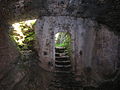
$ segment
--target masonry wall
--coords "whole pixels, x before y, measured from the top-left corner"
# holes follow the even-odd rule
[[[89,19],[85,19],[67,16],[45,16],[37,20],[35,31],[37,38],[38,45],[39,59],[40,62],[39,65],[46,70],[50,71],[54,71],[55,52],[55,48],[54,43],[55,45],[54,38],[55,34],[58,32],[69,32],[71,35],[72,41],[71,46],[72,44],[72,62],[73,70],[75,73],[77,81],[78,80],[82,80],[80,79],[85,78],[85,83],[90,84],[90,83],[94,84],[100,81],[105,79],[107,76],[111,76],[116,70],[117,69],[118,57],[118,36],[111,32],[109,30],[106,26],[100,25],[99,26],[96,22]]]
[[[101,25],[99,29],[96,33],[95,45],[94,46],[93,50],[92,65],[92,71],[93,71],[95,76],[93,77],[96,78],[97,81],[99,81],[112,78],[114,77],[112,76],[116,74],[113,74],[117,71],[115,70],[118,70],[119,66],[118,68],[119,61],[118,56],[119,56],[118,54],[119,48],[118,50],[119,45],[119,41],[118,36],[117,36],[112,32],[109,31],[109,28],[103,25]]]
[[[54,70],[55,53],[55,44],[54,39],[56,38],[54,38],[56,33],[59,32],[69,32],[71,36],[72,41],[71,45],[72,43],[72,53],[74,53],[75,49],[74,47],[75,45],[74,40],[75,42],[75,34],[74,29],[75,31],[76,25],[74,24],[75,22],[77,20],[72,17],[63,17],[65,16],[61,17],[63,16],[58,17],[60,16],[55,17],[49,16],[51,17],[42,17],[42,19],[39,19],[37,22],[35,31],[36,31],[37,38],[38,42],[38,49],[39,47],[38,51],[39,53],[40,67],[41,66],[47,70],[52,71]],[[74,58],[74,54],[73,54],[72,59]]]
[[[55,45],[54,38],[56,33],[59,32],[68,32],[71,34],[72,44],[71,42],[72,48],[72,61],[73,69],[76,73],[81,74],[81,73],[83,66],[86,67],[90,66],[91,64],[91,57],[94,40],[93,41],[94,37],[95,27],[96,23],[88,19],[77,18],[68,16],[57,16],[55,17],[51,16],[47,17],[45,16],[38,20],[36,25],[36,29],[35,29],[39,46],[38,45],[39,50],[38,48],[39,55],[40,65],[41,66],[47,70],[52,70],[54,69],[55,49],[54,43]]]
[[[13,43],[10,38],[7,30],[9,28],[4,28],[6,27],[2,28],[4,27],[0,28],[0,81],[5,75],[6,74],[12,69],[12,65],[15,61],[19,55],[18,51],[17,51],[16,47]]]

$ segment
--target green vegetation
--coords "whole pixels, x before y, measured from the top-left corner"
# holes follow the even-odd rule
[[[60,32],[56,34],[55,39],[55,47],[65,47],[70,55],[71,53],[71,37],[69,33],[67,32]]]
[[[33,28],[33,23],[31,24],[31,26],[29,26],[26,24],[23,23],[21,26],[22,27],[22,31],[25,37],[25,38],[23,42],[24,45],[20,45],[22,48],[21,49],[25,50],[26,49],[26,50],[33,50],[34,47],[33,46],[34,45],[34,40],[35,40],[35,33]],[[31,27],[32,26],[32,27]]]
[[[35,23],[35,19],[34,21],[30,20],[32,21],[24,21],[17,23],[13,25],[14,29],[15,30],[13,30],[11,35],[14,40],[15,40],[17,44],[19,49],[20,49],[20,51],[28,50],[32,50],[33,51],[34,50],[34,46],[32,45],[34,45],[35,37],[35,33],[33,27]]]

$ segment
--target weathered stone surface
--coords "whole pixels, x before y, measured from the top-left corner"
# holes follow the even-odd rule
[[[32,19],[37,18],[40,16],[58,15],[71,16],[86,18],[90,18],[95,20],[112,28],[112,29],[109,30],[116,32],[119,32],[119,25],[120,21],[119,17],[120,5],[120,1],[118,0],[1,0],[0,3],[0,17],[3,18],[11,23],[18,21],[29,19]]]
[[[119,60],[118,55],[119,57],[118,53],[118,49],[119,45],[118,42],[119,44],[118,35],[117,37],[114,33],[110,32],[106,26],[101,25],[100,30],[97,31],[96,36],[94,51],[93,64],[93,68],[97,74],[100,74],[98,75],[102,78],[100,79],[109,79],[112,75],[118,68]]]
[[[28,75],[26,79],[25,71],[14,70],[11,63],[15,61],[19,54],[15,47],[12,43],[7,32],[7,23],[11,23],[23,20],[30,19],[38,18],[39,16],[43,16],[41,20],[39,17],[36,28],[36,32],[39,56],[39,60],[38,64],[43,68],[49,71],[54,71],[54,37],[55,33],[63,31],[71,33],[72,39],[72,49],[73,53],[72,60],[73,70],[76,76],[76,80],[81,80],[84,85],[98,86],[100,83],[110,79],[112,82],[107,83],[111,90],[117,90],[113,89],[114,84],[119,86],[116,82],[120,83],[119,76],[119,72],[117,75],[117,80],[115,77],[115,82],[113,85],[113,79],[114,76],[117,69],[119,70],[120,64],[119,58],[120,54],[119,45],[120,41],[119,37],[113,34],[110,30],[118,33],[120,28],[120,13],[120,0],[18,0],[0,0],[0,89],[6,90],[10,89],[17,90],[26,90],[30,88],[31,90],[35,90],[39,89],[44,90],[48,89],[49,84],[52,77],[51,73],[46,73],[46,71],[39,70],[39,68],[31,68],[35,66],[30,66],[28,72],[27,70]],[[110,28],[103,26],[105,25],[98,26],[97,22],[108,25]],[[95,23],[91,20],[97,21]],[[107,85],[103,83],[103,86]],[[89,89],[89,87],[84,90]],[[103,89],[102,85],[101,86]]]
[[[0,30],[0,78],[1,80],[4,76],[4,74],[6,74],[10,69],[11,71],[12,65],[11,67],[12,63],[14,63],[17,58],[19,54],[16,48],[16,47],[11,40],[8,34],[8,32],[9,31],[3,30],[8,28],[5,28],[3,29],[2,27]]]
[[[27,53],[26,51],[27,55],[25,53],[25,55],[23,54],[15,63],[8,67],[11,68],[12,66],[12,69],[8,72],[5,74],[4,78],[0,79],[0,90],[47,90],[52,87],[49,85],[53,82],[51,82],[53,79],[53,73],[49,72],[48,72],[45,70],[39,67],[37,63],[38,63],[38,60],[36,60],[36,55],[35,55],[32,53]],[[0,73],[1,75],[3,74],[1,73]]]
[[[89,46],[87,45],[90,45],[90,42],[87,41],[91,41],[90,38],[92,34],[95,30],[94,26],[97,24],[88,19],[85,20],[81,18],[77,18],[66,16],[60,16],[52,17],[54,16],[50,16],[48,17],[43,17],[37,21],[36,29],[35,29],[37,37],[38,43],[38,50],[40,58],[41,66],[47,69],[48,69],[52,70],[49,67],[53,68],[53,66],[48,66],[49,61],[50,62],[54,65],[55,53],[55,48],[54,43],[55,45],[54,38],[56,33],[59,32],[66,32],[70,33],[72,41],[71,45],[72,47],[72,62],[74,71],[81,72],[80,68],[81,69],[84,64],[86,67],[89,66],[89,65],[91,61],[91,57],[88,56],[92,56],[87,54],[89,49],[88,48],[91,48],[93,47],[93,45]],[[80,55],[80,52],[84,54],[82,55]],[[89,53],[90,55],[92,51],[90,51]],[[44,53],[47,53],[47,55],[44,55]],[[86,47],[88,47],[87,50]],[[87,34],[88,33],[90,34]],[[76,70],[77,69],[79,70]]]
[[[54,37],[57,32],[69,32],[71,35],[72,41],[71,46],[72,44],[72,64],[73,70],[77,76],[76,79],[82,80],[84,77],[84,82],[89,85],[92,84],[100,83],[103,80],[108,79],[110,79],[105,77],[111,77],[112,74],[116,71],[118,62],[118,36],[108,30],[108,28],[102,25],[99,25],[95,22],[89,19],[76,18],[67,16],[60,16],[52,17],[54,16],[50,16],[48,17],[42,17],[42,19],[38,19],[35,30],[37,36],[38,46],[39,59],[40,61],[39,65],[45,69],[49,71],[54,71],[55,52]],[[53,63],[51,64],[49,66],[49,63]]]

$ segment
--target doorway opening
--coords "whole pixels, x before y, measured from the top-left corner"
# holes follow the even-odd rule
[[[23,63],[25,63],[29,61],[30,60],[32,60],[32,57],[35,57],[36,59],[37,55],[35,47],[35,41],[36,41],[35,37],[36,39],[35,35],[34,24],[35,26],[36,19],[32,20],[23,21],[12,24],[11,28],[9,33],[12,40],[15,44],[16,44],[17,48],[19,51],[21,55],[20,58],[21,56],[20,60],[21,59],[20,61]],[[24,67],[24,64],[20,64],[23,65]]]
[[[70,33],[66,32],[59,32],[55,34],[55,48],[64,48],[66,50],[63,52],[67,52],[70,57],[72,48],[71,43],[71,37]]]
[[[71,41],[71,37],[70,33],[66,32],[58,32],[55,36],[55,68],[57,72],[67,72],[65,71],[70,72],[71,68],[71,60],[72,50]]]
[[[36,19],[32,20],[23,21],[12,24],[12,27],[10,32],[10,36],[16,43],[19,50],[20,51],[34,51],[34,46],[35,36],[34,25],[36,21]]]

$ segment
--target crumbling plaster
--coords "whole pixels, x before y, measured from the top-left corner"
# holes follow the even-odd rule
[[[48,71],[50,71],[54,72],[55,51],[54,38],[55,34],[58,32],[69,32],[71,35],[72,41],[71,46],[72,44],[72,63],[73,71],[75,74],[77,79],[82,79],[80,78],[84,73],[84,76],[88,75],[89,79],[94,80],[96,81],[94,82],[98,82],[105,79],[105,77],[111,75],[116,71],[117,67],[118,57],[117,58],[118,48],[118,36],[117,36],[113,33],[109,31],[109,28],[103,25],[101,25],[96,22],[89,19],[85,19],[72,17],[68,16],[43,16],[43,17],[37,20],[35,28],[36,35],[38,44],[38,48],[37,48],[39,56],[40,63],[39,64],[40,66]],[[47,55],[45,54],[44,56],[44,52],[48,54]],[[90,74],[85,74],[85,73],[89,73]],[[116,44],[115,42],[116,40]],[[109,52],[109,56],[108,54]]]

